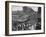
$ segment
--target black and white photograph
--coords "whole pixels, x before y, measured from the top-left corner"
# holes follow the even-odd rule
[[[28,34],[31,33],[29,34],[37,33],[35,34],[40,33],[44,33],[44,3],[39,4],[38,2],[37,4],[35,3],[23,2],[25,3],[19,2],[20,3],[16,2],[9,2],[9,10],[8,8],[9,12],[8,11],[9,15],[9,34],[18,34],[16,35],[21,34]]]
[[[12,31],[19,31],[23,30],[21,31],[26,30],[41,30],[41,7],[34,7],[36,6],[32,7],[28,6],[25,6],[21,7],[23,6],[18,6],[12,5]]]

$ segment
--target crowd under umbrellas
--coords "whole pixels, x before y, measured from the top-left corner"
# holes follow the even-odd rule
[[[41,20],[41,17],[40,16],[41,14],[40,13],[37,13],[41,11],[37,11],[38,12],[34,11],[33,9],[27,6],[24,6],[22,7],[23,8],[23,10],[20,10],[21,11],[17,10],[17,11],[12,11],[12,31],[20,31],[20,30],[38,30],[38,29],[41,29],[41,21],[39,21],[39,20]],[[40,9],[42,9],[39,7]],[[38,20],[38,19],[40,19]],[[37,28],[37,27],[39,27]],[[39,16],[38,16],[39,15]],[[39,21],[39,22],[38,21]]]

